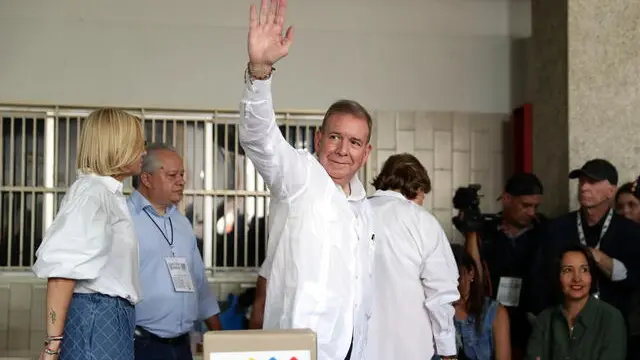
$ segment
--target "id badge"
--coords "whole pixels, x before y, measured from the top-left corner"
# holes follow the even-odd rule
[[[166,257],[165,260],[167,264],[175,291],[178,292],[195,292],[195,287],[187,263],[186,258],[182,257]]]
[[[497,296],[497,301],[504,306],[509,307],[516,307],[519,305],[519,301],[521,293],[522,283],[522,278],[506,277],[501,277],[500,279]]]

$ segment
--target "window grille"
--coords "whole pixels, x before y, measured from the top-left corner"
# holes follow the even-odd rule
[[[184,159],[186,172],[185,196],[179,208],[191,221],[206,267],[217,272],[228,270],[255,270],[261,263],[266,253],[269,195],[267,188],[238,143],[237,125],[239,114],[235,111],[211,111],[207,112],[168,110],[125,109],[143,120],[145,139],[149,142],[163,142],[174,146]],[[83,119],[94,109],[84,108],[0,106],[0,134],[0,226],[0,267],[23,269],[31,266],[35,259],[35,251],[41,242],[45,229],[50,225],[67,188],[76,178],[75,161],[78,141]],[[292,146],[314,152],[313,136],[321,123],[322,113],[277,112],[277,120],[282,133]],[[131,179],[125,183],[125,192],[129,194],[132,190]],[[363,168],[360,179],[369,179]]]

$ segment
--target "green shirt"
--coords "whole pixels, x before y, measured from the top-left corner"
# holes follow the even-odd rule
[[[536,319],[536,323],[529,341],[527,356],[528,360],[584,360],[625,360],[627,347],[626,343],[627,335],[623,318],[620,312],[612,306],[594,297],[590,297],[582,310],[576,318],[573,331],[570,335],[569,327],[561,306],[557,306],[544,310]]]

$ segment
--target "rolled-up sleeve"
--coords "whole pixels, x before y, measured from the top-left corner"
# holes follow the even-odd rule
[[[614,258],[612,258],[612,273],[611,277],[612,281],[621,281],[626,279],[627,277],[627,269],[625,265],[620,261]]]
[[[271,80],[261,81],[257,80],[252,83],[247,82],[241,103],[240,112],[239,141],[247,156],[270,189],[272,195],[281,198],[293,197],[304,188],[308,171],[306,157],[310,155],[304,150],[297,151],[286,141],[277,124],[271,94]]]
[[[201,255],[196,245],[195,246],[196,241],[194,237],[194,246],[193,263],[192,267],[194,274],[198,296],[198,320],[205,320],[215,315],[219,314],[220,310],[217,299],[209,285]]]
[[[93,280],[97,277],[106,264],[111,247],[110,237],[108,233],[110,226],[105,205],[99,197],[89,194],[72,199],[72,203],[64,203],[54,221],[47,231],[44,239],[36,253],[37,259],[32,269],[35,275],[40,278],[64,278],[78,280]]]
[[[416,231],[421,237],[426,250],[422,265],[420,274],[425,296],[424,305],[431,320],[434,339],[438,355],[453,355],[457,353],[454,320],[455,310],[452,303],[459,299],[458,284],[458,269],[447,238],[442,228],[435,218],[424,212],[420,218],[419,227]]]

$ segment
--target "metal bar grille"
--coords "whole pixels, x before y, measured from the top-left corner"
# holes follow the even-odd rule
[[[268,189],[239,145],[237,130],[238,113],[230,111],[199,111],[126,109],[142,119],[146,141],[151,142],[164,142],[174,146],[184,158],[186,171],[185,196],[180,208],[192,223],[206,267],[219,272],[243,270],[252,271],[259,267],[266,253],[269,195]],[[0,130],[2,134],[0,141],[0,256],[0,268],[25,268],[31,266],[45,229],[49,226],[67,189],[76,178],[75,161],[80,131],[84,119],[93,109],[36,106],[26,107],[0,105]],[[280,130],[292,146],[314,152],[313,135],[320,125],[322,114],[306,112],[276,113]],[[125,192],[131,193],[132,185],[129,179],[125,184]],[[363,182],[368,178],[365,168],[360,175]]]

